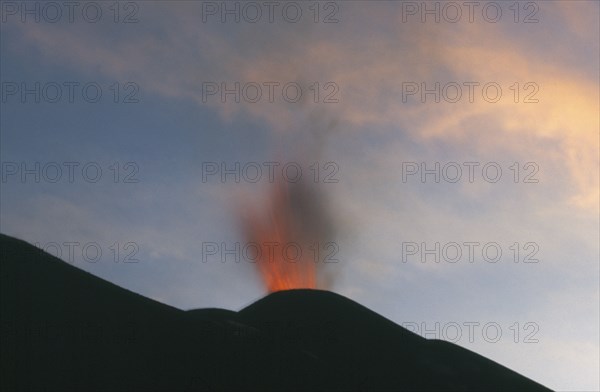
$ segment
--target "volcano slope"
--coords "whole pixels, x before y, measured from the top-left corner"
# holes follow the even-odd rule
[[[0,302],[1,330],[0,359],[0,390],[253,390],[462,390],[466,391],[501,390],[541,391],[547,388],[486,358],[448,342],[424,339],[345,297],[330,292],[317,290],[295,290],[275,292],[237,312],[219,309],[180,310],[146,298],[91,275],[23,241],[0,234]]]

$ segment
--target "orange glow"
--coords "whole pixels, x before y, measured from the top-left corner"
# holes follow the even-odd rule
[[[273,184],[267,199],[267,210],[260,216],[254,211],[246,211],[243,222],[247,240],[255,248],[256,266],[269,292],[302,288],[316,288],[316,267],[313,256],[315,251],[310,245],[300,225],[295,221],[299,216],[290,198],[291,186],[281,181]]]

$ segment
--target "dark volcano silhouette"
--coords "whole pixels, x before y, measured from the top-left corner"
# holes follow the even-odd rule
[[[293,290],[274,293],[237,312],[219,309],[180,310],[154,301],[119,287],[76,268],[23,241],[0,234],[1,300],[2,341],[0,346],[1,390],[328,390],[506,390],[535,391],[548,389],[535,382],[475,353],[448,342],[424,339],[345,297],[327,291],[311,290]]]

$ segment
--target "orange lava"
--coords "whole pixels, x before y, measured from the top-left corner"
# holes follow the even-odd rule
[[[244,216],[244,227],[247,239],[254,249],[253,256],[257,268],[269,292],[303,288],[316,288],[316,266],[314,260],[314,249],[307,240],[307,236],[302,232],[307,229],[298,224],[298,211],[295,211],[290,198],[290,186],[286,183],[280,181],[273,184],[269,194],[267,210],[260,216],[254,211],[245,211]]]

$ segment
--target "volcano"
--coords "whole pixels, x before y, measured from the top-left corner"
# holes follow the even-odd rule
[[[185,390],[200,391],[223,390],[436,390],[497,390],[543,391],[547,388],[493,361],[451,343],[423,338],[347,298],[327,291],[303,289],[274,292],[238,312],[220,309],[180,310],[146,298],[91,275],[23,241],[0,234],[1,300],[0,390]]]

